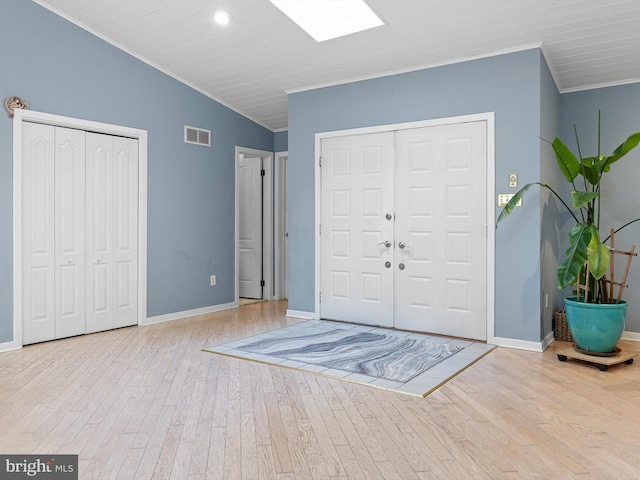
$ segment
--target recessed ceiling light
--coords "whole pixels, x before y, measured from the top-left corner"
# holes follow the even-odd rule
[[[226,25],[230,23],[232,16],[227,12],[223,10],[220,10],[215,12],[213,18],[216,23],[220,25]]]
[[[320,42],[383,25],[384,23],[368,6],[364,0],[269,0],[279,9],[317,41]]]

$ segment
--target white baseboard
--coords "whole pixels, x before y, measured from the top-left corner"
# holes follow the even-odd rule
[[[535,342],[506,338],[496,337],[492,343],[502,347],[541,352],[550,346],[554,341],[554,333],[552,330],[543,340],[542,342]],[[620,339],[635,342],[640,342],[640,333],[625,331]]]
[[[21,349],[22,345],[15,341],[11,341],[11,342],[0,343],[0,353],[16,350]]]
[[[543,342],[526,341],[522,340],[500,337],[495,337],[491,343],[502,347],[538,352],[542,352],[548,345],[544,345],[544,343],[548,337],[548,335]]]
[[[304,319],[308,320],[317,319],[315,312],[298,311],[294,310],[289,310],[289,308],[286,312],[286,316],[291,317]]]
[[[553,329],[552,331],[548,333],[542,342],[542,349],[545,350],[555,341],[554,333]]]
[[[239,307],[238,302],[231,302],[229,303],[216,305],[185,311],[161,315],[147,318],[144,322],[140,323],[141,326],[149,325],[191,317],[207,314]]]
[[[636,342],[640,342],[640,333],[638,332],[633,332],[625,331],[622,336],[622,340],[624,340]]]

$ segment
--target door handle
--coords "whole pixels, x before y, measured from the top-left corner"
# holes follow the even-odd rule
[[[391,242],[389,241],[385,241],[383,242],[377,243],[377,245],[383,245],[387,248],[389,248],[391,246]]]
[[[409,247],[409,246],[402,242],[399,242],[398,246],[400,249],[404,249]]]
[[[73,263],[73,259],[72,258],[68,258],[67,262],[68,264],[72,264]]]

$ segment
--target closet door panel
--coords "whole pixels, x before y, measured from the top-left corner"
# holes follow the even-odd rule
[[[94,133],[87,133],[86,150],[86,247],[87,254],[86,275],[86,329],[87,333],[105,330],[112,328],[113,302],[113,233],[113,137]]]
[[[54,170],[55,140],[54,127],[40,124],[24,123],[22,147],[23,151],[23,190],[22,194],[23,210],[23,267],[23,344],[29,344],[53,339],[55,334],[55,293],[54,204]]]
[[[56,286],[55,305],[55,338],[61,338],[85,333],[85,208],[85,131],[63,128],[55,128],[55,226],[55,282]]]
[[[114,203],[113,241],[115,246],[114,251],[114,263],[113,290],[115,294],[113,328],[137,324],[138,257],[138,140],[120,137],[114,137],[114,183],[113,187]]]

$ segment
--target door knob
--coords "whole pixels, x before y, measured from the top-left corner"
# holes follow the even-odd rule
[[[390,268],[391,266],[391,264],[388,260],[386,263],[385,261],[385,266],[386,268]]]
[[[405,269],[405,265],[404,263],[400,263],[398,266],[398,267],[400,270],[404,270]]]
[[[68,258],[68,261],[67,259],[68,264],[72,264],[73,263],[73,259],[72,258]]]
[[[98,260],[98,263],[102,262],[102,257],[98,257],[97,262]]]
[[[385,216],[385,217],[387,220],[391,220],[392,219],[392,215],[389,213],[388,212]]]
[[[391,242],[389,241],[383,241],[385,242],[381,242],[376,245],[383,245],[387,248],[389,248],[391,246]]]
[[[407,246],[404,242],[399,242],[398,247],[401,249],[408,248],[408,244]]]

